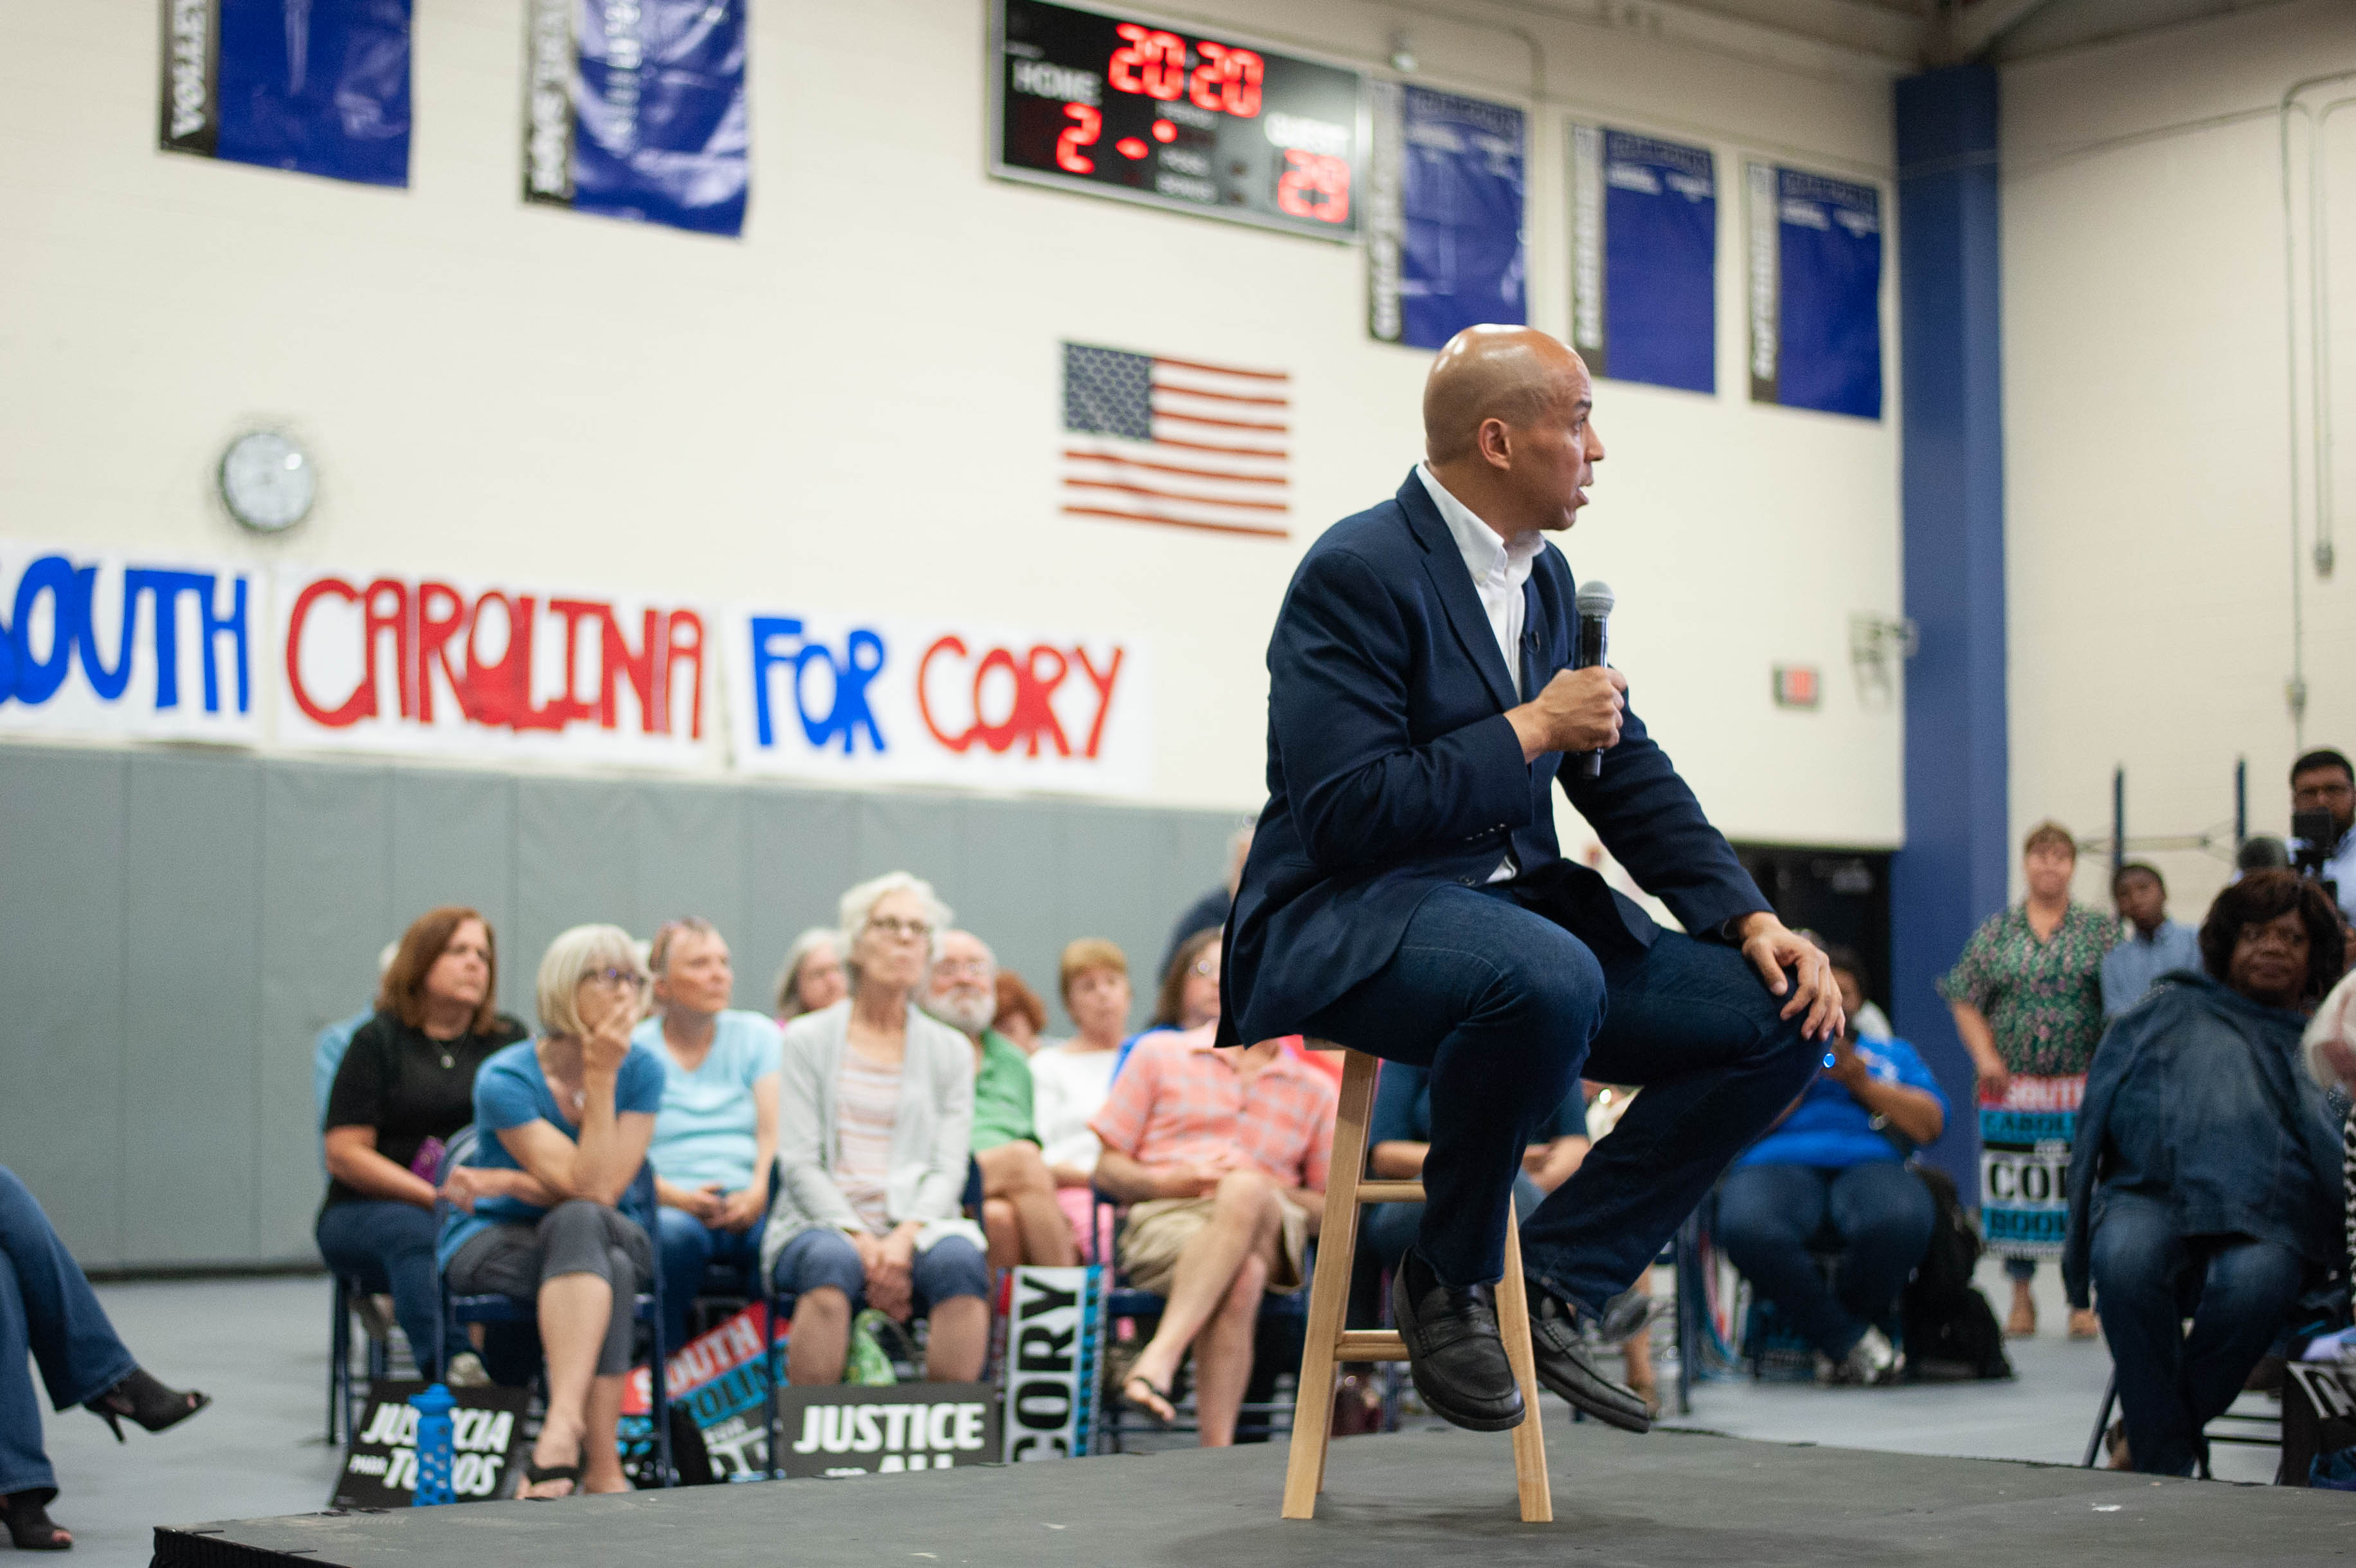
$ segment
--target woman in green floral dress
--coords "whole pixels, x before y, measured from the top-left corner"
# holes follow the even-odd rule
[[[1938,983],[1976,1070],[1983,1147],[1982,1219],[1991,1249],[2004,1255],[2014,1289],[2008,1334],[2034,1335],[2037,1316],[2030,1289],[2037,1257],[2059,1257],[2066,1217],[2062,1181],[2086,1069],[2103,1032],[2100,965],[2117,939],[2117,923],[2111,915],[2069,900],[2077,849],[2069,831],[2049,821],[2033,828],[2023,844],[2027,897],[1987,919],[1973,936],[1954,969]],[[2072,1313],[2071,1337],[2090,1338],[2099,1331],[2093,1311]]]

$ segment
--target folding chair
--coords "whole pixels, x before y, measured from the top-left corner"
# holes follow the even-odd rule
[[[1335,1370],[1340,1361],[1397,1361],[1408,1359],[1403,1338],[1396,1330],[1348,1331],[1343,1326],[1361,1204],[1424,1200],[1422,1182],[1365,1180],[1368,1125],[1378,1069],[1376,1058],[1349,1049],[1335,1119],[1329,1179],[1295,1411],[1282,1510],[1284,1519],[1313,1519],[1317,1495],[1323,1490]],[[1526,1522],[1551,1521],[1551,1502],[1515,1214],[1509,1199],[1504,1276],[1494,1291],[1500,1332],[1526,1405],[1526,1418],[1514,1429],[1513,1443],[1521,1518]]]
[[[339,1432],[348,1434],[359,1413],[359,1396],[351,1362],[351,1323],[354,1301],[364,1293],[357,1280],[340,1273],[332,1274],[331,1335],[325,1443],[332,1448],[339,1442]],[[384,1342],[363,1333],[366,1343],[366,1376],[372,1386],[389,1376],[389,1355]]]
[[[2243,1412],[2228,1409],[2200,1434],[2203,1444],[2196,1457],[2196,1470],[2200,1479],[2212,1479],[2206,1445],[2216,1443],[2282,1448],[2282,1420],[2279,1411]],[[2109,1377],[2095,1422],[2081,1462],[2081,1468],[2094,1468],[2117,1399],[2117,1380],[2115,1369]]]
[[[666,1360],[669,1349],[663,1342],[660,1270],[659,1265],[649,1271],[648,1289],[633,1297],[633,1320],[648,1326],[651,1343],[650,1369],[651,1415],[659,1478],[666,1488],[678,1482],[670,1444]],[[453,1296],[445,1276],[439,1276],[443,1307],[437,1323],[436,1366],[447,1366],[446,1346],[451,1326],[470,1324],[530,1324],[536,1322],[536,1302],[498,1294]],[[655,1240],[657,1198],[652,1164],[644,1161],[616,1207],[647,1231],[650,1243]],[[443,1186],[452,1166],[470,1163],[480,1134],[471,1124],[452,1136],[434,1175],[436,1189]],[[450,1210],[445,1200],[437,1200],[437,1212],[446,1223]]]
[[[1110,1236],[1113,1243],[1102,1263],[1113,1271],[1106,1294],[1105,1320],[1108,1325],[1128,1319],[1148,1335],[1162,1316],[1167,1298],[1126,1283],[1117,1263],[1119,1236],[1126,1208],[1101,1189],[1092,1189],[1091,1225],[1099,1236]],[[1238,1438],[1248,1431],[1256,1442],[1263,1433],[1271,1437],[1290,1431],[1294,1407],[1281,1399],[1246,1400],[1237,1408]],[[1108,1438],[1112,1453],[1122,1453],[1130,1417],[1118,1389],[1108,1380],[1102,1394],[1099,1429]],[[1263,1329],[1275,1320],[1301,1316],[1302,1292],[1262,1298],[1258,1322]],[[1162,1430],[1180,1433],[1197,1429],[1186,1424],[1183,1404],[1180,1420]]]

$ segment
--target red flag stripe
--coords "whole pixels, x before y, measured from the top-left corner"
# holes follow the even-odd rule
[[[1290,480],[1281,476],[1247,474],[1147,462],[1110,453],[1066,449],[1064,455],[1067,459],[1099,461],[1175,475],[1229,482],[1287,486]]]
[[[1290,381],[1290,373],[1240,369],[1156,356],[1153,360],[1154,365],[1217,374],[1278,381]]]
[[[1280,528],[1194,521],[1107,509],[1067,505],[1061,510],[1067,515],[1085,516],[1205,531],[1279,539],[1289,538],[1289,531]]]
[[[1109,480],[1067,478],[1063,481],[1066,489],[1104,489],[1188,505],[1283,513],[1290,510],[1285,502],[1242,500],[1196,495]]]
[[[1173,420],[1189,424],[1276,434],[1289,434],[1289,424],[1281,423],[1256,422],[1217,419],[1205,416],[1182,413],[1157,408],[1152,411],[1153,418]]]

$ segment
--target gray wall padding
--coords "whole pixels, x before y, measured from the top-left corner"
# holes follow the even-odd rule
[[[851,882],[894,868],[928,877],[969,926],[1055,1005],[1055,956],[1071,937],[1108,936],[1130,955],[1141,1023],[1154,989],[1151,971],[1182,908],[1218,879],[1235,814],[1057,800],[828,791],[762,784],[565,779],[161,750],[133,752],[0,745],[0,1160],[28,1183],[86,1267],[272,1264],[315,1259],[310,1229],[322,1189],[309,1069],[314,1036],[373,995],[376,952],[421,910],[448,901],[481,908],[498,930],[502,1005],[531,1023],[530,980],[544,944],[566,925],[602,918],[648,936],[663,918],[697,912],[717,922],[735,952],[738,1004],[766,1009],[782,949],[803,927],[828,921]]]

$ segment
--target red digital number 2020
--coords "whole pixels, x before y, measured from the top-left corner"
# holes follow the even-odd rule
[[[1200,39],[1195,47],[1203,61],[1190,77],[1189,98],[1197,106],[1209,112],[1225,112],[1238,118],[1255,118],[1260,107],[1264,61],[1256,52]]]
[[[1064,129],[1057,139],[1055,159],[1058,167],[1067,172],[1085,175],[1093,171],[1094,162],[1080,150],[1097,143],[1101,129],[1101,113],[1096,107],[1076,102],[1065,103],[1064,113],[1074,123]]]
[[[1126,45],[1112,53],[1107,73],[1111,85],[1118,91],[1146,95],[1160,101],[1174,101],[1185,91],[1187,47],[1178,36],[1134,23],[1121,23],[1116,30]]]
[[[1276,199],[1280,210],[1291,216],[1336,224],[1348,220],[1351,166],[1344,157],[1286,148],[1286,169],[1279,178]]]

